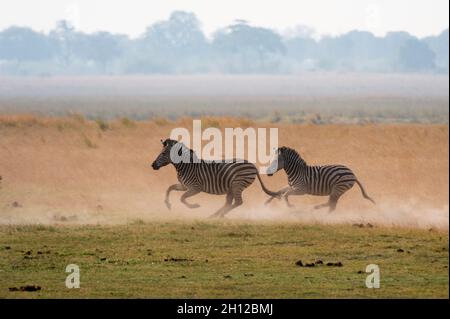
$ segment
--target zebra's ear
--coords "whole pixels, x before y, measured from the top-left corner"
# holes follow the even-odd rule
[[[164,142],[163,139],[160,139],[161,142],[164,146]]]

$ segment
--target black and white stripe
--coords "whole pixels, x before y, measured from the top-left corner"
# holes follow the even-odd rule
[[[288,185],[277,193],[282,194],[288,206],[292,206],[287,199],[291,195],[302,195],[306,194],[320,196],[329,196],[329,202],[314,207],[317,208],[328,206],[331,212],[335,209],[337,202],[342,195],[353,186],[356,181],[362,192],[363,197],[375,203],[366,193],[363,187],[354,174],[348,167],[341,165],[309,166],[295,150],[287,147],[282,147],[277,150],[277,157],[268,170],[270,176],[280,169],[284,169],[288,177]],[[271,198],[265,202],[268,204],[274,197]]]
[[[257,169],[255,165],[244,160],[207,161],[198,159],[194,151],[186,147],[185,145],[174,140],[167,139],[162,141],[163,149],[155,161],[153,162],[152,167],[156,170],[171,163],[176,168],[179,183],[171,186],[167,189],[165,203],[170,210],[169,194],[172,190],[181,191],[185,191],[181,197],[181,202],[190,208],[198,208],[199,204],[191,204],[186,201],[187,198],[202,192],[219,195],[226,194],[226,202],[224,206],[216,212],[213,216],[222,217],[231,210],[243,204],[242,193],[246,188],[252,184],[257,176],[265,193],[271,196],[280,197],[278,193],[270,192],[264,185]]]

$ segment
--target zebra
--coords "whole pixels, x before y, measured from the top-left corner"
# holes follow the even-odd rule
[[[363,197],[375,204],[375,201],[367,195],[364,188],[355,175],[348,167],[341,165],[309,166],[296,150],[288,147],[281,147],[276,150],[276,158],[267,170],[268,175],[271,176],[279,170],[284,169],[288,177],[288,186],[277,192],[282,195],[288,207],[293,207],[288,200],[289,195],[302,195],[307,194],[321,196],[329,196],[329,201],[323,204],[317,205],[313,208],[317,209],[329,206],[329,212],[334,211],[340,197],[356,183],[358,184],[361,190]],[[270,203],[274,197],[270,197],[266,202],[266,205]]]
[[[169,195],[171,191],[184,191],[181,197],[181,202],[190,208],[196,208],[201,207],[197,204],[187,203],[186,199],[202,192],[219,195],[226,194],[226,201],[225,205],[209,217],[222,217],[230,211],[243,204],[242,193],[247,187],[251,185],[257,176],[265,193],[274,197],[281,198],[279,194],[271,191],[266,188],[255,165],[247,161],[234,159],[222,161],[210,161],[199,159],[194,151],[190,149],[183,144],[171,139],[166,139],[165,141],[161,140],[163,147],[161,152],[152,164],[152,169],[157,170],[171,163],[173,164],[177,172],[179,184],[174,184],[169,187],[166,192],[165,203],[168,209],[172,209],[169,200]],[[175,160],[174,154],[178,155]]]

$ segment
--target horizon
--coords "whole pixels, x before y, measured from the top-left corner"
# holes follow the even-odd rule
[[[309,38],[315,41],[319,41],[324,38],[330,37],[333,38],[337,38],[353,32],[366,32],[371,34],[377,38],[385,38],[388,34],[397,33],[406,33],[420,40],[432,37],[439,37],[443,32],[448,31],[450,27],[448,26],[435,33],[422,36],[418,36],[409,32],[406,30],[391,30],[382,35],[375,34],[369,30],[357,29],[351,29],[345,32],[338,34],[330,34],[296,33],[286,29],[284,33],[278,30],[249,23],[250,26],[255,27],[260,27],[271,30],[278,34],[283,38],[288,39],[292,39],[297,37],[304,38]],[[75,31],[90,35],[104,32],[118,36],[124,36],[131,40],[136,40],[140,38],[145,34],[145,30],[136,36],[121,32],[112,32],[111,30],[101,29],[89,32],[78,28],[72,25]],[[27,25],[10,25],[0,30],[2,32],[11,28],[27,28],[32,30],[35,32],[49,36],[50,32],[57,28],[57,23],[62,21],[71,22],[67,20],[62,19],[56,21],[54,27],[49,30],[39,30]],[[213,40],[214,33],[221,30],[223,28],[218,28],[215,32],[208,34],[202,29],[206,39],[209,41]],[[148,25],[148,27],[154,24],[164,20],[159,20]],[[307,26],[300,26],[306,29],[312,29]]]
[[[438,35],[449,28],[449,1],[438,0],[431,5],[422,0],[411,1],[399,0],[394,3],[388,3],[383,0],[376,3],[370,0],[344,0],[337,3],[323,0],[303,6],[297,1],[282,0],[275,6],[264,2],[246,1],[243,5],[236,7],[238,3],[234,0],[229,1],[225,6],[221,3],[210,6],[203,0],[192,0],[189,5],[177,0],[168,1],[155,7],[148,3],[135,0],[131,6],[126,2],[109,3],[104,0],[89,1],[79,0],[74,1],[66,0],[60,1],[44,0],[39,3],[24,4],[24,0],[19,0],[12,4],[0,4],[0,31],[13,26],[26,27],[47,34],[56,27],[58,21],[65,20],[71,23],[76,30],[89,34],[104,31],[114,34],[126,35],[133,40],[145,33],[147,27],[157,22],[167,20],[173,11],[184,11],[194,13],[200,22],[203,33],[209,38],[218,30],[232,24],[237,20],[246,20],[250,25],[272,29],[286,38],[300,34],[317,40],[326,36],[336,37],[352,31],[366,31],[383,38],[388,32],[406,32],[418,38]],[[324,11],[322,6],[326,3],[329,10]],[[109,15],[103,14],[106,7]],[[258,12],[252,9],[257,5]],[[29,10],[23,11],[25,5]]]

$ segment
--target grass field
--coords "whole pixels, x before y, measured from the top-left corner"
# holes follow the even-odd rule
[[[0,226],[0,298],[82,298],[86,297],[103,298],[135,297],[140,298],[348,298],[448,298],[449,281],[448,272],[448,233],[436,231],[372,227],[307,225],[234,222],[213,222],[193,221],[185,222],[135,223],[117,226]],[[65,266],[73,263],[80,267],[81,288],[77,289],[65,288]],[[367,264],[377,264],[380,268],[382,286],[378,289],[368,289],[365,285]],[[36,292],[10,292],[9,288],[35,284],[42,289]],[[300,260],[305,264],[320,260],[325,264],[312,267],[300,267],[295,264]],[[326,266],[330,263],[342,262],[342,267]]]

